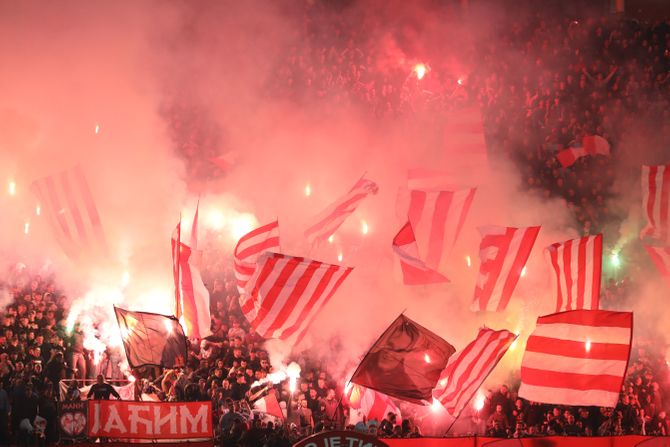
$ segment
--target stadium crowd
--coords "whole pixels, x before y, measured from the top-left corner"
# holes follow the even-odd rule
[[[600,230],[618,218],[609,201],[613,193],[614,173],[608,157],[582,158],[572,168],[562,169],[555,159],[555,150],[577,143],[584,134],[598,134],[609,140],[614,157],[625,141],[624,131],[649,116],[662,125],[654,131],[667,134],[670,114],[670,91],[667,82],[670,59],[670,22],[648,25],[619,18],[578,21],[533,19],[526,23],[517,23],[473,49],[481,62],[459,88],[453,79],[442,78],[437,89],[421,100],[448,109],[456,88],[462,98],[482,104],[486,136],[492,151],[517,160],[527,186],[546,196],[564,196],[586,234]],[[414,437],[421,433],[411,418],[372,422],[340,401],[343,383],[336,383],[325,366],[298,358],[303,371],[293,394],[287,381],[269,387],[285,410],[285,421],[256,418],[248,400],[264,387],[251,388],[252,383],[266,378],[273,369],[262,339],[250,330],[239,306],[232,270],[224,255],[206,257],[203,276],[210,289],[213,336],[191,345],[184,366],[175,369],[136,371],[138,392],[162,400],[212,400],[219,439],[226,446],[286,446],[299,437],[331,427],[348,427],[388,437]],[[68,299],[56,278],[37,273],[24,266],[8,273],[2,285],[12,299],[0,312],[0,443],[31,431],[48,443],[58,440],[57,404],[61,379],[92,379],[99,373],[109,373],[85,346],[81,327],[67,328]],[[323,26],[308,25],[303,32],[309,45],[289,48],[267,90],[296,101],[317,100],[332,104],[348,103],[366,107],[381,120],[415,113],[419,79],[407,79],[412,67],[377,68],[376,47],[343,21],[329,21]],[[516,397],[515,386],[504,385],[488,394],[483,410],[470,412],[471,432],[501,437],[519,437],[549,434],[583,436],[633,434],[668,435],[667,401],[668,371],[662,352],[652,343],[638,339],[617,408],[570,408],[532,403]],[[217,158],[216,141],[195,117],[184,117],[185,108],[176,106],[168,111],[177,147],[190,162],[189,171],[194,176],[220,175],[216,169],[204,172],[199,160]],[[616,307],[628,299],[629,278],[608,282],[602,299]]]

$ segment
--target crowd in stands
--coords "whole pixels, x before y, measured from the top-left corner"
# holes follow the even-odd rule
[[[598,134],[609,140],[614,157],[626,138],[623,132],[645,117],[654,117],[658,133],[670,131],[670,84],[666,84],[670,62],[670,22],[647,25],[619,18],[577,21],[557,18],[552,21],[537,19],[509,26],[497,37],[475,45],[478,63],[461,89],[464,98],[481,103],[487,140],[491,150],[517,160],[527,187],[547,196],[565,197],[584,233],[600,231],[617,216],[609,204],[615,175],[610,161],[604,157],[583,158],[566,170],[555,161],[555,150],[578,143],[584,134]],[[232,271],[227,257],[205,253],[203,277],[210,288],[213,336],[191,345],[184,366],[175,369],[135,371],[139,393],[161,400],[212,400],[219,439],[224,446],[285,446],[308,433],[334,427],[347,427],[390,437],[418,437],[420,430],[411,418],[370,422],[341,402],[342,387],[324,366],[301,357],[302,374],[292,394],[287,380],[271,386],[251,386],[275,370],[261,338],[251,331],[241,312]],[[0,312],[0,440],[16,439],[22,433],[33,432],[50,443],[58,439],[57,405],[60,379],[92,379],[102,371],[92,352],[84,348],[82,329],[66,327],[68,299],[56,278],[17,266],[1,282],[11,300]],[[360,30],[331,18],[322,27],[310,22],[304,31],[308,44],[289,48],[268,85],[272,94],[300,101],[359,104],[381,120],[415,112],[412,96],[419,90],[408,66],[378,68],[375,47]],[[655,345],[638,339],[618,405],[615,409],[562,407],[528,402],[516,397],[515,386],[502,386],[488,395],[483,410],[471,414],[473,432],[501,437],[568,435],[668,434],[667,402],[668,366]],[[205,169],[199,160],[220,156],[215,129],[202,129],[199,118],[189,115],[189,106],[175,105],[166,112],[179,150],[189,162],[188,175],[205,177],[222,173],[215,163]],[[285,413],[286,421],[256,418],[249,400],[268,392],[275,393]],[[603,300],[619,307],[628,299],[628,277],[606,284]],[[455,79],[441,79],[442,88],[431,93],[439,107],[450,107]]]

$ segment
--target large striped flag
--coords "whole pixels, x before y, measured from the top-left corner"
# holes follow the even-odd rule
[[[244,295],[239,298],[242,311],[253,329],[261,336],[267,338],[278,338],[284,340],[295,340],[296,344],[300,341],[314,318],[327,303],[345,279],[351,273],[352,268],[333,265],[298,257],[269,252],[265,252],[258,258],[256,271],[250,279]]]
[[[48,218],[53,234],[67,256],[74,259],[83,256],[102,256],[107,254],[107,245],[100,217],[92,194],[81,166],[75,166],[74,168],[36,180],[31,184],[31,189]]]
[[[644,244],[645,248],[650,257],[654,263],[659,272],[664,279],[670,283],[670,247],[666,247],[652,246]]]
[[[273,390],[271,392],[257,400],[253,403],[253,407],[260,412],[273,416],[280,419],[285,419],[283,412],[279,404],[278,400]]]
[[[439,401],[452,416],[457,417],[473,396],[506,352],[516,338],[516,334],[506,330],[497,331],[487,328],[481,328],[476,338],[461,351],[451,357],[441,374],[436,387],[433,391],[433,397]]]
[[[549,256],[549,261],[554,271],[552,278],[554,289],[556,293],[556,311],[586,309],[598,309],[600,295],[602,259],[602,234],[598,234],[551,245],[545,249]]]
[[[379,191],[376,183],[363,177],[344,195],[331,204],[314,219],[315,222],[305,231],[305,236],[310,243],[313,243],[328,239],[340,226],[345,221],[348,216],[352,214],[363,200],[370,194],[375,194]]]
[[[201,339],[211,335],[211,320],[209,306],[209,293],[205,286],[200,273],[197,260],[197,249],[198,239],[197,235],[198,221],[198,208],[196,208],[192,226],[190,246],[181,242],[181,220],[172,236],[173,273],[177,270],[177,289],[175,293],[177,301],[174,312],[182,312],[178,317],[183,324],[186,335],[193,339]]]
[[[474,295],[474,300],[471,307],[473,311],[501,311],[505,310],[520,277],[540,230],[540,226],[521,228],[490,226],[478,228],[482,236],[479,255],[481,263]]]
[[[610,156],[610,145],[608,141],[602,137],[597,135],[587,135],[582,138],[582,142],[581,146],[575,147],[571,147],[560,150],[556,155],[556,157],[563,167],[566,168],[572,165],[580,158],[589,155],[599,155]]]
[[[670,222],[670,164],[666,165],[648,166],[642,166],[642,180],[643,208],[648,222],[641,232],[641,238],[647,237],[663,241],[668,241],[670,234],[669,230]]]
[[[391,398],[384,394],[368,388],[350,382],[345,390],[344,397],[346,403],[352,408],[357,409],[361,409],[367,420],[375,420],[380,421],[387,417],[388,413],[394,413],[398,420],[402,420],[399,408],[394,404]]]
[[[280,251],[279,236],[279,225],[277,220],[255,229],[240,238],[233,252],[234,260],[235,274],[238,291],[243,295],[246,285],[253,274],[255,270],[258,258],[262,253],[270,251],[275,252]]]
[[[617,312],[597,310],[574,310],[539,317],[535,329],[528,339],[521,366],[521,385],[519,389],[519,396],[530,401],[564,405],[614,407],[617,403],[627,368],[632,340],[633,312]]]

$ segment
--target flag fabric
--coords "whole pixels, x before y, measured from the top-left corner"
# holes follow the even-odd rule
[[[571,147],[560,150],[556,155],[556,157],[561,164],[563,168],[567,168],[575,163],[577,159],[589,155],[599,155],[610,156],[610,145],[608,141],[602,137],[597,135],[587,135],[582,138],[582,142],[581,146],[575,147]]]
[[[115,307],[114,308],[128,362],[131,368],[141,367],[147,365],[158,366],[166,368],[183,367],[187,358],[187,349],[186,338],[182,327],[175,317],[152,313],[131,311]]]
[[[586,309],[599,309],[599,302],[601,286],[602,252],[602,233],[595,236],[589,236],[560,243],[556,243],[546,248],[551,266],[555,272],[552,276],[553,286],[556,293],[556,311]]]
[[[410,202],[407,216],[416,240],[419,257],[427,266],[436,271],[444,271],[447,258],[453,248],[462,229],[476,192],[476,188],[470,188],[456,191],[438,191],[410,190]]]
[[[401,314],[386,330],[370,349],[351,378],[351,382],[380,392],[392,397],[418,404],[430,403],[432,391],[449,358],[455,351],[454,347],[432,332]]]
[[[640,234],[641,238],[647,237],[663,241],[668,241],[670,235],[669,231],[670,215],[670,164],[666,165],[648,166],[642,166],[642,179],[643,209],[647,219],[647,223]]]
[[[107,254],[108,248],[100,216],[94,199],[83,171],[79,165],[74,168],[36,180],[31,185],[31,190],[36,197],[40,206],[44,210],[55,238],[68,257],[75,259],[84,256],[103,256]]]
[[[181,310],[180,318],[184,325],[184,329],[188,337],[194,339],[201,339],[211,335],[211,320],[209,306],[209,293],[205,286],[200,273],[197,260],[197,246],[198,208],[196,208],[191,231],[190,246],[181,241],[176,241],[175,236],[182,237],[180,223],[173,234],[172,241],[172,247],[179,246],[179,250],[173,249],[173,274],[175,262],[178,264],[178,292],[174,292],[179,300],[179,304],[175,307]]]
[[[280,248],[279,241],[279,225],[277,219],[275,221],[253,230],[240,238],[233,252],[236,282],[238,290],[243,295],[247,283],[255,271],[257,259],[263,252],[278,252]]]
[[[452,416],[457,417],[468,403],[517,337],[517,335],[507,330],[494,330],[487,328],[481,328],[476,338],[461,351],[449,358],[446,368],[441,373],[437,386],[433,391],[433,397],[439,401]]]
[[[393,402],[391,398],[382,393],[376,391],[356,384],[350,383],[345,391],[345,398],[348,405],[352,408],[357,409],[361,409],[363,413],[368,421],[375,419],[379,421],[383,420],[390,413],[394,413],[398,421],[402,419],[400,410]]]
[[[650,257],[655,265],[657,269],[663,278],[670,283],[670,247],[664,247],[652,246],[644,244],[645,248]]]
[[[478,228],[482,237],[479,254],[481,263],[474,295],[474,300],[471,307],[473,311],[502,311],[506,309],[512,294],[518,282],[540,230],[540,226],[521,228],[490,226]]]
[[[258,257],[257,268],[246,287],[247,293],[240,297],[241,309],[254,331],[266,338],[278,338],[284,340],[295,340],[296,344],[301,340],[312,321],[326,304],[351,272],[352,268],[329,264],[304,258],[269,252],[265,252]]]
[[[421,285],[445,282],[449,282],[448,278],[436,271],[428,267],[419,257],[417,244],[409,221],[393,239],[392,248],[399,261],[404,285]]]
[[[353,213],[363,200],[370,194],[376,194],[378,191],[378,185],[374,182],[363,177],[357,181],[355,185],[344,195],[331,204],[314,219],[315,222],[305,231],[305,236],[310,243],[315,243],[328,239],[340,226],[345,221],[347,217]]]
[[[536,328],[528,339],[521,366],[521,385],[518,392],[519,396],[530,401],[553,404],[580,406],[614,407],[617,403],[627,368],[632,340],[633,312],[617,312],[598,310],[576,310],[538,317]]]
[[[263,413],[282,419],[284,419],[284,415],[274,392],[270,392],[270,393],[259,399],[255,401],[253,405],[255,409]]]

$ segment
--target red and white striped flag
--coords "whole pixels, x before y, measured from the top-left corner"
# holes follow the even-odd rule
[[[670,164],[666,165],[648,166],[642,166],[642,182],[643,204],[644,212],[647,218],[647,223],[641,232],[640,237],[643,238],[647,237],[663,241],[668,241],[670,234],[669,230],[670,222]]]
[[[367,420],[375,420],[380,421],[387,417],[388,413],[392,413],[396,414],[397,420],[402,420],[401,414],[399,409],[387,395],[365,387],[353,383],[349,383],[345,391],[345,400],[350,407],[356,409],[361,409]]]
[[[253,406],[257,410],[261,412],[281,419],[285,419],[284,415],[274,392],[271,391],[270,393],[254,402]]]
[[[183,326],[186,336],[192,339],[201,339],[211,335],[211,323],[209,293],[204,284],[197,263],[197,246],[198,208],[196,208],[191,233],[191,246],[187,245],[179,240],[174,240],[177,235],[181,240],[181,220],[172,236],[173,274],[175,262],[178,266],[178,286],[176,311],[182,310],[179,318]],[[175,250],[174,246],[179,246],[179,250]]]
[[[353,269],[298,257],[269,252],[265,252],[258,258],[257,267],[247,286],[245,295],[239,298],[242,311],[253,329],[263,337],[295,340],[296,345],[301,339],[312,321],[329,300]]]
[[[244,293],[246,285],[253,274],[255,270],[258,258],[262,253],[270,251],[273,252],[280,251],[279,236],[279,225],[277,219],[275,221],[253,230],[240,238],[234,250],[234,260],[235,274],[238,290],[240,294]]]
[[[407,216],[416,240],[419,257],[428,267],[438,271],[444,271],[447,258],[454,246],[463,226],[476,192],[475,188],[454,191],[438,191],[410,190],[410,201]]]
[[[656,267],[663,278],[670,283],[670,247],[661,247],[646,245],[645,243],[645,248]]]
[[[474,295],[474,300],[471,307],[472,311],[502,311],[506,309],[512,294],[518,282],[540,230],[540,226],[521,228],[490,226],[478,228],[482,236],[479,254],[481,263]]]
[[[555,275],[552,275],[553,285],[556,292],[556,311],[586,309],[599,309],[599,302],[601,286],[602,252],[602,233],[595,236],[589,236],[560,243],[556,243],[546,248]]]
[[[439,401],[452,416],[457,417],[491,372],[510,347],[518,335],[506,330],[497,331],[487,328],[481,328],[476,338],[457,354],[450,357],[446,367],[441,374],[436,387],[433,391],[433,397]]]
[[[314,219],[315,223],[308,228],[305,232],[305,236],[310,243],[319,242],[326,239],[336,232],[336,231],[348,216],[352,214],[363,200],[370,194],[375,194],[379,191],[376,183],[364,178],[360,178],[356,183],[345,195],[339,198],[331,204]]]
[[[31,188],[41,207],[45,212],[55,237],[68,257],[75,259],[84,256],[105,256],[108,251],[107,245],[99,213],[83,171],[79,165],[57,174],[38,179],[32,183]]]
[[[181,278],[180,270],[181,244],[181,218],[174,230],[171,239],[172,267],[175,292],[175,303],[174,310],[176,319],[180,319],[182,315],[180,278]]]
[[[597,135],[585,135],[582,140],[582,145],[578,147],[571,147],[560,150],[556,155],[556,157],[561,164],[563,168],[567,168],[575,163],[577,159],[589,155],[599,155],[610,156],[610,146],[608,141],[602,137]]]
[[[419,257],[417,244],[409,221],[393,239],[392,247],[399,261],[403,278],[404,285],[419,285],[445,282],[449,282],[448,278],[436,271],[428,267]]]
[[[564,405],[614,407],[617,403],[627,368],[632,340],[633,312],[617,312],[597,310],[577,310],[538,317],[536,328],[528,339],[521,366],[521,385],[519,389],[519,396],[530,401]]]

